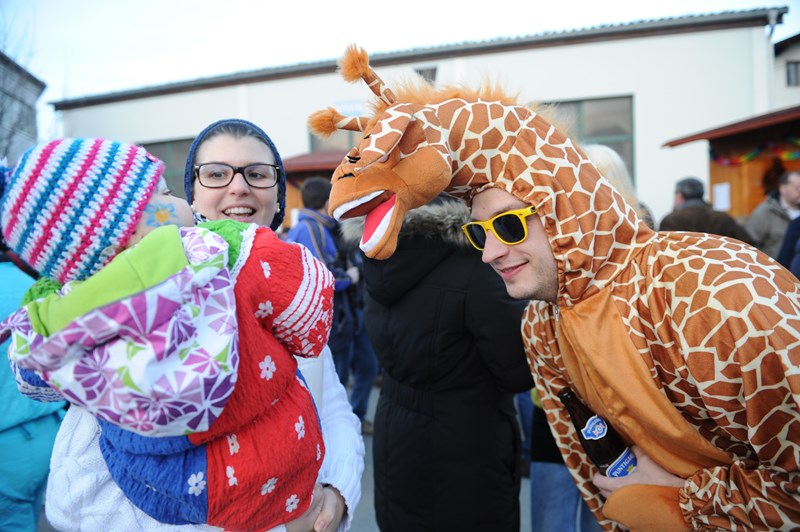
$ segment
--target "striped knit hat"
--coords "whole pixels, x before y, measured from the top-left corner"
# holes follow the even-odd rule
[[[29,149],[23,154],[14,170],[0,179],[0,226],[3,238],[10,248],[42,275],[64,282],[84,279],[96,272],[111,260],[127,242],[139,223],[140,218],[164,171],[164,164],[141,147],[102,139],[57,139]]]

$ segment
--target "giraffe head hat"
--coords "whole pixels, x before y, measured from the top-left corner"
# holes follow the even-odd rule
[[[348,81],[364,80],[376,96],[373,117],[344,117],[332,108],[312,114],[309,120],[311,131],[322,136],[341,130],[362,131],[362,139],[345,157],[333,174],[329,211],[338,220],[366,214],[360,247],[369,258],[385,259],[393,254],[404,215],[410,209],[423,205],[443,190],[470,203],[473,195],[489,187],[500,188],[535,206],[548,232],[555,256],[564,260],[570,251],[585,255],[584,260],[560,265],[563,269],[585,268],[598,249],[586,250],[586,233],[610,234],[625,226],[631,233],[639,230],[639,220],[634,211],[573,142],[533,108],[517,104],[515,99],[488,84],[478,90],[459,87],[434,88],[429,86],[405,87],[396,93],[387,87],[370,66],[366,52],[352,45],[339,63],[341,75]]]

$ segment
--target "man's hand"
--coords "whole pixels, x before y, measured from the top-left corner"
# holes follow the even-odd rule
[[[335,532],[343,518],[346,506],[340,492],[331,486],[322,486],[318,483],[315,487],[312,503],[303,515],[285,525],[287,532]]]
[[[611,493],[617,489],[632,484],[643,484],[676,487],[681,488],[684,484],[684,480],[661,467],[641,450],[638,446],[634,446],[632,449],[637,459],[637,465],[634,472],[626,476],[613,478],[597,473],[593,476],[593,482],[603,496],[607,499]]]

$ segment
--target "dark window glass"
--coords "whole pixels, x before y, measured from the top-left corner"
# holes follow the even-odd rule
[[[184,198],[184,169],[186,160],[192,139],[186,139],[184,140],[179,140],[155,143],[143,144],[143,147],[153,155],[161,160],[165,163],[165,172],[164,176],[168,187],[172,190],[173,195]]]
[[[629,137],[632,132],[631,101],[627,98],[615,98],[611,99],[592,100],[583,102],[583,121],[582,134],[586,137],[604,137],[625,135]]]
[[[324,139],[312,134],[310,143],[312,152],[325,151],[348,151],[358,143],[361,137],[361,133],[341,130],[335,132],[329,137]]]
[[[800,62],[787,62],[787,86],[800,86]]]
[[[434,84],[436,80],[437,68],[435,67],[431,67],[429,68],[421,68],[415,69],[416,73],[420,75],[424,79],[430,83]]]
[[[633,97],[616,97],[581,101],[553,102],[556,110],[556,119],[565,125],[570,135],[582,144],[603,144],[615,150],[625,162],[635,184],[635,176],[633,155],[634,151],[633,144],[634,139],[633,124]]]

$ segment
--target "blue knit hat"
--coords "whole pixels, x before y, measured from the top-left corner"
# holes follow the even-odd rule
[[[185,166],[184,181],[184,188],[187,201],[191,204],[193,200],[193,190],[194,172],[193,167],[195,163],[196,153],[200,145],[208,138],[215,136],[219,130],[227,126],[239,126],[247,129],[256,137],[266,143],[274,154],[276,164],[279,168],[277,201],[279,206],[269,228],[276,230],[280,227],[283,221],[285,212],[286,182],[286,173],[279,152],[267,134],[260,128],[251,122],[241,119],[223,119],[211,124],[198,134],[190,146]]]
[[[111,260],[128,241],[138,225],[140,218],[164,171],[164,164],[141,147],[102,139],[58,139],[27,149],[11,173],[0,172],[0,225],[3,239],[12,250],[41,274],[61,282],[84,279],[96,272]]]

